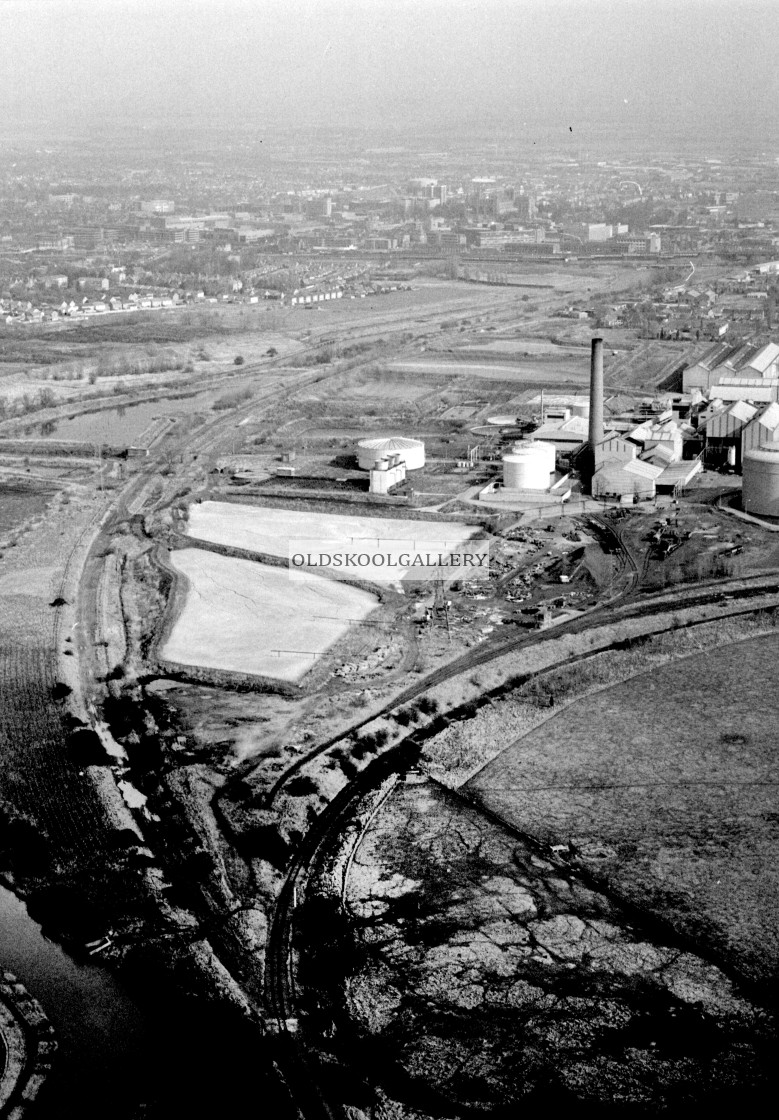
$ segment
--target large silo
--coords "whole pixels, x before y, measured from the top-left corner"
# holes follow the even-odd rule
[[[503,457],[503,481],[505,490],[545,490],[549,488],[551,472],[554,468],[554,458],[550,468],[549,444],[542,446],[538,443],[529,442],[525,445],[517,444],[514,450]]]
[[[756,449],[751,449],[745,453],[742,466],[743,482],[742,500],[744,510],[748,513],[762,516],[779,517],[779,443],[771,446],[764,445]]]
[[[373,469],[380,460],[392,455],[398,455],[405,464],[407,470],[416,470],[425,467],[425,446],[422,441],[411,438],[399,436],[380,438],[368,438],[360,440],[357,445],[358,468],[368,470]]]
[[[541,456],[545,456],[545,461],[547,465],[547,470],[550,475],[555,471],[556,465],[556,449],[554,444],[543,440],[533,441],[520,440],[514,443],[511,450],[511,454],[524,454],[528,448],[533,448],[536,456],[541,460]]]

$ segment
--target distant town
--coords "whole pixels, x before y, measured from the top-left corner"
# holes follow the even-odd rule
[[[309,307],[324,299],[363,296],[395,281],[409,281],[419,270],[482,283],[512,284],[530,262],[650,262],[655,281],[647,291],[620,301],[575,299],[558,313],[588,319],[597,327],[626,325],[651,338],[717,339],[734,330],[749,337],[771,329],[776,318],[779,229],[776,158],[647,156],[642,161],[553,152],[547,159],[502,145],[472,152],[359,147],[339,136],[328,158],[300,154],[293,136],[248,141],[184,167],[175,154],[161,164],[150,152],[110,146],[96,176],[87,149],[6,150],[0,186],[0,311],[7,324],[37,323],[204,303],[283,301],[288,306]],[[689,259],[725,264],[715,278],[697,274]]]

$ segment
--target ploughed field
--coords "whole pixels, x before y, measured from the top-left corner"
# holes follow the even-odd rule
[[[325,651],[348,632],[351,626],[366,620],[378,603],[371,594],[348,584],[306,573],[296,573],[292,579],[288,570],[193,548],[172,552],[170,560],[175,570],[187,580],[184,604],[161,650],[162,659],[181,664],[258,675],[285,681],[298,681]]]
[[[39,873],[55,860],[88,865],[104,847],[109,824],[106,813],[81,761],[69,743],[61,706],[53,700],[55,660],[51,651],[40,646],[28,646],[0,627],[0,800],[5,830],[11,829],[18,842],[18,873]],[[33,828],[32,822],[39,822],[41,828]]]
[[[466,785],[467,793],[514,827],[548,844],[573,844],[573,861],[588,871],[605,889],[673,927],[702,952],[760,985],[763,997],[776,1000],[779,969],[779,816],[776,799],[779,776],[779,694],[776,688],[777,635],[767,635],[678,661],[576,702],[504,750]]]
[[[380,560],[381,555],[397,558],[404,553],[436,554],[452,550],[475,535],[478,528],[457,522],[443,522],[383,517],[370,517],[308,512],[207,501],[190,506],[188,534],[196,539],[286,558],[291,552],[304,556],[312,555],[316,565],[320,551],[329,557],[338,550],[346,556],[368,557],[366,565],[343,568],[343,574],[382,579],[389,569]],[[418,578],[418,569],[409,568],[398,577]]]

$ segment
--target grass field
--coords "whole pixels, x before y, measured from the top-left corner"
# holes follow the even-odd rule
[[[775,983],[779,961],[779,813],[775,810],[779,765],[775,748],[779,701],[774,680],[779,639],[769,634],[658,669],[580,701],[506,749],[467,784],[470,793],[506,821],[548,843],[574,842],[583,863],[621,895],[666,919],[752,979]]]
[[[12,530],[26,521],[37,516],[43,512],[51,496],[51,492],[42,492],[0,483],[0,536]]]
[[[408,374],[414,373],[443,378],[463,378],[521,384],[528,383],[550,386],[567,384],[586,385],[589,379],[589,365],[585,352],[579,360],[564,356],[554,365],[547,359],[535,363],[532,359],[518,358],[516,362],[491,363],[487,361],[467,360],[454,360],[434,357],[427,360],[400,360],[389,365],[391,371]]]
[[[286,681],[297,681],[312,667],[318,658],[351,628],[368,617],[377,603],[369,593],[335,581],[303,574],[293,583],[286,570],[196,549],[186,549],[172,553],[171,564],[188,582],[185,605],[162,649],[161,657],[177,663],[259,675]]]

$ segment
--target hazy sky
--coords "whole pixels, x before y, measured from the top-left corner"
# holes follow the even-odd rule
[[[112,121],[279,125],[467,125],[518,132],[535,126],[572,127],[582,139],[592,127],[648,128],[670,137],[693,124],[714,134],[720,128],[770,136],[779,100],[779,0],[268,0],[0,0],[0,110],[7,124],[73,132]]]

